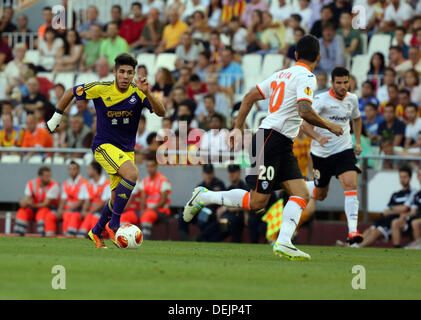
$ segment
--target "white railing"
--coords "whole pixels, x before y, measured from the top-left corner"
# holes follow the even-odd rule
[[[13,48],[17,43],[22,42],[27,42],[28,39],[28,50],[32,50],[36,49],[35,46],[38,35],[36,32],[25,33],[19,32],[8,32],[2,34],[3,38],[7,38],[8,44],[10,48]]]

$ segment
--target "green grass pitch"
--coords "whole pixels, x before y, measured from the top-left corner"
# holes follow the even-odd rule
[[[109,250],[96,250],[90,241],[82,239],[0,237],[0,299],[193,299],[421,299],[421,251],[371,248],[366,249],[308,246],[297,246],[313,256],[310,262],[294,262],[273,255],[269,245],[216,243],[145,241],[139,250],[123,250],[115,248],[108,239]],[[351,270],[354,265],[363,265],[366,270],[366,290],[353,290],[351,284],[354,275]],[[66,290],[52,290],[53,265],[64,265],[66,272]]]

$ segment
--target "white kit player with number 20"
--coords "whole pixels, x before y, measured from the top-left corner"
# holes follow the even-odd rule
[[[358,156],[361,152],[360,142],[362,123],[357,95],[348,92],[349,86],[349,72],[346,68],[340,67],[336,67],[332,72],[331,76],[332,80],[332,88],[328,91],[316,96],[312,107],[323,117],[334,122],[342,127],[344,131],[343,135],[339,137],[333,135],[327,130],[320,128],[313,128],[311,124],[304,123],[302,127],[304,132],[308,135],[313,138],[310,151],[313,163],[314,181],[307,182],[307,186],[314,199],[319,200],[324,200],[328,193],[330,180],[332,176],[336,176],[341,183],[344,191],[345,201],[344,207],[348,223],[348,233],[347,242],[351,245],[355,246],[363,241],[363,237],[357,230],[359,203],[357,193],[357,174],[361,172],[357,165],[356,153]],[[350,128],[350,122],[352,120],[356,145],[354,152]]]
[[[252,174],[247,175],[246,180],[250,188],[250,192],[240,189],[214,192],[202,187],[195,188],[191,198],[184,207],[183,217],[186,222],[192,221],[203,206],[214,204],[257,211],[263,209],[267,206],[272,191],[283,188],[290,196],[283,210],[283,220],[278,238],[273,247],[274,254],[293,260],[310,260],[310,255],[296,248],[291,242],[291,238],[297,226],[302,212],[310,198],[308,190],[292,151],[293,139],[297,136],[303,119],[309,123],[326,129],[336,135],[341,135],[343,131],[341,126],[320,117],[312,108],[313,94],[316,84],[316,80],[313,71],[320,57],[320,49],[318,40],[314,36],[306,35],[297,42],[295,55],[297,62],[294,66],[277,72],[248,92],[242,102],[233,131],[230,135],[236,137],[244,130],[245,120],[255,102],[259,100],[269,99],[269,108],[267,116],[252,139],[249,153],[256,155],[256,161],[252,161]]]

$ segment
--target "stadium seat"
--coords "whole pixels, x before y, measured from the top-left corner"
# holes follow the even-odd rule
[[[262,74],[264,78],[266,78],[270,76],[275,72],[283,67],[284,60],[284,56],[280,54],[266,54],[263,60],[262,70]]]
[[[148,130],[150,132],[157,132],[162,126],[162,118],[157,116],[157,115],[148,111],[143,113],[146,119],[146,130]]]
[[[244,94],[248,92],[249,90],[253,88],[260,82],[264,80],[264,78],[260,75],[253,75],[255,76],[247,75],[249,76],[245,76],[244,81],[244,87],[243,85]]]
[[[55,83],[62,83],[66,90],[73,87],[74,85],[75,72],[63,72],[57,74],[54,80]]]
[[[39,51],[37,50],[27,50],[25,56],[25,60],[26,60],[34,64],[34,65],[38,65],[39,61]]]
[[[20,163],[21,159],[19,155],[3,155],[1,158],[1,162],[4,163]]]
[[[43,163],[43,157],[40,155],[34,155],[30,157],[27,160],[28,163],[31,164],[39,164]]]
[[[258,54],[247,54],[243,56],[242,61],[242,69],[244,73],[245,76],[253,76],[260,75],[261,72],[262,56]]]
[[[78,84],[82,84],[90,82],[93,82],[98,80],[98,76],[96,73],[92,72],[86,72],[82,73],[78,73],[74,84],[76,85]]]
[[[155,70],[157,70],[162,67],[164,67],[171,71],[173,71],[175,70],[175,66],[176,56],[174,53],[162,53],[157,56],[155,66]]]
[[[154,77],[157,69],[155,67],[156,58],[155,54],[151,53],[142,53],[138,55],[137,58],[138,65],[144,65],[147,67],[148,73],[148,80],[154,80]]]
[[[370,55],[366,54],[367,55],[357,55],[353,57],[352,62],[351,70],[351,74],[355,76],[357,80],[357,85],[359,86],[366,80],[367,76],[367,72],[369,71]]]
[[[92,153],[93,152],[89,152],[85,154],[83,158],[85,165],[89,165],[94,159],[94,157]]]
[[[370,57],[376,52],[380,52],[384,55],[386,60],[388,59],[389,55],[389,49],[391,45],[391,37],[390,35],[380,34],[377,34],[373,35],[368,46],[368,54]]]
[[[41,72],[37,73],[38,78],[39,77],[43,77],[46,78],[51,81],[53,81],[53,74],[50,72]]]
[[[64,157],[58,156],[54,156],[53,161],[52,159],[52,163],[56,165],[60,164],[64,164],[65,160]],[[50,157],[49,159],[51,159]]]

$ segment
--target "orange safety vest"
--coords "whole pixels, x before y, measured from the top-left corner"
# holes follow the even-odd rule
[[[69,184],[67,179],[63,184],[63,188],[65,192],[67,195],[67,201],[64,207],[65,211],[70,209],[72,204],[78,201],[79,201],[79,192],[81,188],[83,185],[88,183],[87,179],[86,181],[82,176],[79,176],[73,185]]]
[[[132,200],[126,208],[126,212],[127,211],[131,210],[136,212],[141,210],[140,209],[141,201],[142,192],[141,190],[133,196]]]
[[[152,181],[151,177],[147,177],[142,180],[144,191],[146,194],[146,201],[145,205],[147,209],[157,210],[158,211],[164,213],[168,215],[170,214],[170,201],[171,189],[169,192],[167,200],[163,207],[158,209],[152,208],[154,207],[150,205],[156,205],[160,202],[161,198],[161,194],[162,184],[165,182],[169,182],[165,176],[158,172]]]
[[[46,187],[41,187],[40,184],[40,178],[36,178],[36,179],[29,181],[28,180],[28,185],[31,195],[34,204],[36,204],[44,202],[46,197],[47,192],[54,186],[57,184],[55,181],[51,181]],[[50,207],[57,207],[58,205],[58,199],[54,199],[50,204]]]
[[[88,183],[86,187],[88,191],[90,204],[89,211],[90,212],[92,212],[93,208],[94,205],[102,202],[102,195],[104,191],[105,188],[110,184],[109,180],[106,180],[105,183],[101,184],[96,184],[98,183],[92,182]]]

